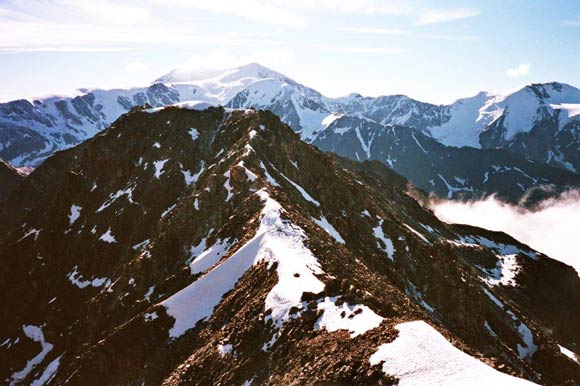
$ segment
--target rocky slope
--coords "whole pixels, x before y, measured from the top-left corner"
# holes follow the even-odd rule
[[[373,98],[354,94],[341,98],[327,98],[306,87],[293,85],[273,80],[254,83],[230,100],[228,107],[254,107],[273,111],[298,132],[306,142],[313,142],[336,117],[343,115],[366,118],[383,125],[396,125],[414,128],[450,148],[505,149],[542,163],[576,172],[580,166],[580,90],[572,86],[560,83],[532,84],[506,96],[482,92],[473,97],[460,99],[449,105],[435,105],[418,101],[403,95],[384,96]]]
[[[165,75],[148,87],[128,89],[98,90],[80,90],[78,96],[72,97],[53,96],[41,99],[27,100],[17,100],[0,104],[0,157],[17,166],[37,166],[56,151],[71,147],[93,136],[107,127],[121,115],[127,112],[133,107],[146,105],[158,107],[184,102],[203,102],[213,104],[224,104],[250,84],[263,78],[274,78],[280,82],[291,81],[276,72],[256,64],[244,66],[198,77],[182,81],[179,73],[172,72]]]
[[[436,105],[420,102],[403,95],[384,96],[372,98],[354,94],[340,98],[329,98],[277,72],[254,63],[232,69],[196,71],[177,69],[158,78],[151,86],[126,90],[88,90],[73,98],[55,97],[31,101],[19,100],[0,105],[0,156],[16,165],[37,165],[56,151],[75,145],[95,135],[124,113],[137,106],[147,105],[158,108],[169,105],[197,104],[212,105],[222,104],[232,108],[258,108],[272,111],[295,130],[305,141],[354,159],[376,159],[385,163],[423,189],[443,197],[462,195],[467,198],[479,197],[493,192],[516,202],[529,196],[528,188],[542,188],[544,193],[533,195],[541,198],[577,185],[580,154],[579,123],[580,90],[568,85],[556,83],[529,86],[505,97],[483,92],[473,97],[461,99],[450,105]],[[370,143],[372,139],[343,133],[347,129],[346,122],[351,122],[350,130],[355,133],[360,122],[372,128],[373,136],[392,137],[389,126],[405,126],[410,130],[398,129],[410,144],[404,149],[391,146],[395,141],[391,139]],[[433,144],[430,156],[426,154],[425,147],[408,141],[419,137],[419,143]],[[340,136],[332,134],[340,117]],[[567,170],[571,173],[545,168],[545,164]],[[513,155],[495,150],[499,148],[509,151]]]
[[[580,175],[558,168],[546,165],[502,149],[477,149],[469,147],[458,148],[445,146],[422,132],[408,127],[383,125],[371,120],[359,117],[344,116],[335,120],[313,140],[312,144],[323,150],[332,152],[358,161],[371,160],[380,161],[407,178],[416,186],[443,198],[454,199],[472,199],[494,194],[505,201],[530,205],[545,197],[556,196],[565,190],[580,187]]]
[[[15,189],[18,184],[25,178],[25,174],[4,161],[0,160],[0,201],[6,198],[11,191]]]
[[[67,151],[58,152],[39,167],[0,206],[0,296],[0,377],[8,384],[113,384],[220,385],[393,384],[397,380],[418,383],[433,381],[461,384],[485,380],[495,384],[557,384],[580,382],[580,369],[575,352],[580,352],[580,279],[573,269],[536,252],[505,235],[470,227],[445,225],[407,194],[408,181],[377,161],[360,163],[322,152],[305,143],[271,112],[214,108],[201,111],[172,107],[152,112],[133,110],[95,137]]]
[[[580,90],[569,85],[558,83],[532,84],[513,94],[506,97],[501,103],[501,115],[486,128],[479,137],[480,143],[483,148],[505,148],[518,153],[526,155],[538,161],[563,167],[569,170],[576,171],[580,170],[580,144],[579,140],[580,128]]]

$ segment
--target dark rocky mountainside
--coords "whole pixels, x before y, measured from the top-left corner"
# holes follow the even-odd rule
[[[407,377],[425,377],[423,384],[442,375],[431,368],[448,368],[449,381],[487,379],[492,384],[530,384],[523,380],[549,385],[580,383],[580,367],[572,352],[580,353],[580,278],[570,267],[534,251],[504,234],[442,223],[407,194],[408,181],[377,161],[360,163],[326,153],[300,141],[299,136],[269,111],[210,109],[199,111],[170,107],[154,112],[133,109],[96,137],[68,150],[56,153],[24,180],[0,207],[0,343],[0,377],[9,384],[96,385],[311,385],[386,385]]]
[[[554,82],[543,84],[533,84],[525,87],[516,93],[507,97],[505,103],[505,108],[500,116],[494,121],[479,135],[479,141],[483,148],[503,148],[530,157],[534,160],[574,171],[580,171],[580,121],[577,116],[580,109],[580,90],[569,85]]]
[[[420,131],[408,127],[383,125],[371,120],[360,117],[343,116],[337,119],[315,138],[312,144],[323,150],[328,151],[356,160],[378,160],[407,178],[416,186],[443,198],[464,199],[474,199],[494,194],[503,200],[514,203],[532,204],[538,200],[551,196],[556,196],[567,189],[580,187],[580,175],[557,167],[552,167],[503,149],[477,149],[470,147],[455,148],[443,145]]]
[[[461,99],[450,105],[435,105],[418,101],[403,95],[384,96],[373,98],[352,94],[346,97],[331,99],[295,82],[287,83],[272,79],[265,79],[249,85],[230,100],[226,105],[233,108],[258,108],[272,111],[301,135],[302,139],[322,149],[356,160],[376,159],[390,167],[423,189],[444,198],[459,197],[470,199],[495,194],[513,203],[523,200],[525,204],[532,204],[544,198],[554,196],[571,187],[577,187],[580,180],[577,167],[580,157],[579,121],[573,111],[580,106],[580,90],[568,85],[557,83],[530,85],[506,97],[502,97],[483,92],[473,97]]]
[[[15,189],[18,184],[25,178],[25,175],[9,164],[1,160],[0,161],[0,201],[7,197],[10,192]]]
[[[71,147],[93,136],[109,126],[115,119],[135,106],[147,104],[154,106],[161,106],[180,102],[178,91],[161,84],[155,84],[145,88],[126,90],[96,90],[73,97],[53,97],[31,101],[25,100],[17,100],[0,104],[0,157],[17,166],[37,166],[56,151]],[[193,97],[195,88],[191,88],[188,93]]]
[[[532,84],[504,97],[485,92],[444,105],[420,102],[404,95],[369,97],[353,94],[338,98],[330,98],[282,74],[255,63],[223,70],[176,69],[160,77],[147,87],[105,90],[83,90],[73,97],[55,96],[31,100],[17,100],[0,104],[0,157],[17,166],[37,166],[55,152],[76,145],[100,132],[121,115],[136,107],[147,105],[155,107],[190,104],[223,105],[232,108],[257,108],[271,111],[298,133],[304,141],[353,159],[378,159],[423,189],[442,198],[452,197],[477,198],[491,193],[513,202],[523,200],[529,204],[578,185],[580,162],[580,89],[561,83]],[[393,145],[407,142],[404,149]]]

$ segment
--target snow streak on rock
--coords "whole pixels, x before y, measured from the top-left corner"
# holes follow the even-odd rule
[[[271,264],[276,263],[278,282],[267,295],[265,308],[271,311],[271,318],[275,326],[280,327],[290,318],[290,310],[294,307],[302,307],[301,300],[303,292],[321,293],[325,285],[315,276],[323,273],[315,257],[304,245],[305,235],[302,229],[281,218],[281,214],[284,210],[264,189],[257,192],[264,202],[260,225],[254,237],[228,258],[194,282],[161,303],[175,320],[174,324],[168,334],[173,338],[178,338],[190,329],[194,328],[198,321],[209,318],[225,293],[233,289],[238,281],[251,266],[261,261],[265,261]]]

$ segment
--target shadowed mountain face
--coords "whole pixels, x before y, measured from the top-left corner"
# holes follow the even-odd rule
[[[97,134],[121,115],[138,106],[148,105],[160,108],[169,105],[223,105],[233,108],[258,108],[272,111],[299,134],[302,139],[319,147],[356,160],[375,159],[394,169],[420,188],[444,198],[477,198],[494,193],[511,202],[523,200],[525,205],[532,205],[539,200],[555,195],[571,187],[577,187],[580,178],[576,172],[580,166],[579,120],[580,90],[562,83],[532,84],[504,97],[485,92],[459,100],[449,105],[436,105],[418,101],[403,95],[393,95],[374,98],[353,94],[339,98],[330,98],[279,73],[254,63],[244,66],[223,70],[194,71],[185,69],[174,70],[160,77],[150,86],[130,89],[86,90],[74,97],[52,97],[30,101],[20,100],[0,104],[0,157],[17,166],[38,165],[55,152],[78,144]]]
[[[444,224],[408,195],[408,181],[377,161],[360,163],[325,153],[308,144],[270,112],[213,108],[202,111],[174,108],[129,112],[100,134],[71,149],[55,154],[19,185],[0,208],[0,305],[1,378],[12,384],[29,384],[36,380],[56,384],[228,384],[392,384],[397,380],[435,379],[443,366],[460,379],[488,379],[495,384],[527,384],[523,379],[542,384],[580,383],[580,366],[571,358],[580,348],[580,280],[573,269],[536,252],[501,233]],[[409,351],[414,345],[417,339],[430,350]],[[405,363],[404,371],[395,362],[397,358]]]
[[[16,188],[16,187],[25,177],[22,173],[10,165],[1,160],[0,161],[0,201],[7,197],[10,192]]]
[[[505,201],[527,205],[531,205],[544,198],[557,195],[566,189],[580,187],[580,175],[560,168],[552,167],[503,149],[477,149],[469,147],[458,148],[445,146],[420,131],[400,126],[385,126],[364,118],[344,116],[334,121],[311,143],[323,150],[330,151],[355,160],[377,160],[405,176],[416,186],[443,198],[454,199],[472,199],[494,194]]]

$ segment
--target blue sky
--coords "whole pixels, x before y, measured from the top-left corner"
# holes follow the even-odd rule
[[[82,87],[121,87],[145,85],[177,66],[210,67],[230,67],[255,61],[279,71],[329,96],[339,96],[354,92],[373,96],[401,93],[427,102],[446,103],[482,90],[507,91],[531,82],[560,81],[580,86],[580,2],[573,0],[398,1],[394,0],[194,0],[91,1],[77,0],[14,1],[0,0],[0,100],[67,92]]]

